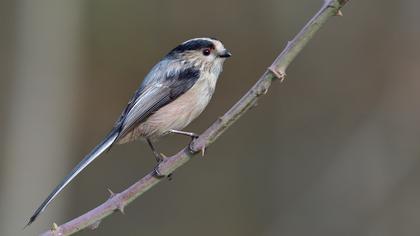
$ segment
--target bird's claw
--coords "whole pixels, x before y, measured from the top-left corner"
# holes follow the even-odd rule
[[[160,169],[160,165],[162,161],[163,163],[163,158],[160,162],[159,160],[158,163],[154,168],[154,175],[159,178],[167,177],[167,178],[170,182],[173,178],[172,179],[173,173],[171,173],[167,175],[163,174]],[[161,157],[162,155],[165,159],[166,157],[165,155],[161,153]]]
[[[156,167],[155,165],[154,171],[154,175],[159,178],[164,177],[166,176],[160,172],[162,171],[159,170],[159,163]]]

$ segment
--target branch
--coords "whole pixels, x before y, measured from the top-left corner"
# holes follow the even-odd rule
[[[282,82],[285,78],[285,72],[288,66],[294,59],[314,35],[329,18],[336,15],[341,15],[340,9],[350,0],[327,0],[321,8],[296,36],[293,40],[289,42],[283,52],[279,55],[268,69],[245,95],[228,111],[223,116],[219,118],[203,133],[189,145],[173,156],[167,158],[158,166],[160,174],[168,175],[187,162],[195,155],[200,152],[204,155],[205,148],[211,145],[220,135],[243,115],[247,111],[254,106],[258,98],[267,92],[273,80],[278,79]],[[153,171],[122,192],[117,194],[111,193],[111,197],[99,206],[80,216],[60,226],[54,224],[52,229],[43,233],[44,236],[61,235],[71,235],[87,227],[96,228],[99,224],[101,220],[117,211],[124,212],[124,207],[164,179],[155,176]]]

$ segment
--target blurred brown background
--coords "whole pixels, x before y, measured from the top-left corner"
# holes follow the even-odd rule
[[[369,1],[350,1],[343,11],[345,17],[336,17],[329,22],[290,66],[286,83],[274,83],[268,95],[260,100],[259,105],[236,123],[209,149],[205,158],[196,158],[175,173],[173,182],[165,181],[127,207],[125,215],[116,214],[104,220],[96,231],[84,231],[78,235],[321,235],[361,235],[365,236],[420,235],[420,93],[420,27],[419,0],[392,1],[373,0]],[[0,14],[0,210],[0,235],[35,235],[49,228],[53,222],[62,223],[96,206],[108,197],[107,187],[118,193],[140,178],[155,166],[153,156],[145,143],[140,142],[115,147],[92,164],[60,195],[32,227],[22,230],[29,216],[50,191],[84,155],[107,133],[148,70],[174,46],[192,37],[213,36],[221,39],[234,55],[226,64],[215,94],[208,110],[186,130],[201,132],[232,105],[256,80],[286,44],[318,9],[323,1],[264,0],[260,1],[107,1],[101,0],[29,1],[1,1]],[[189,142],[186,137],[169,136],[157,144],[159,150],[170,156]]]

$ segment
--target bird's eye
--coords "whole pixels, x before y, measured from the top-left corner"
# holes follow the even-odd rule
[[[203,51],[203,55],[207,56],[210,55],[210,51],[211,53],[210,49],[206,48],[208,49],[204,49]]]

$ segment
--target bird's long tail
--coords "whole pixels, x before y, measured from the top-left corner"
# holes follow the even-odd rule
[[[103,141],[99,144],[76,165],[71,171],[47,197],[42,203],[36,210],[32,216],[30,217],[29,221],[25,227],[30,225],[31,223],[35,221],[37,217],[41,214],[50,203],[62,190],[65,187],[87,166],[101,154],[105,151],[114,143],[118,136],[118,131],[112,130]]]

